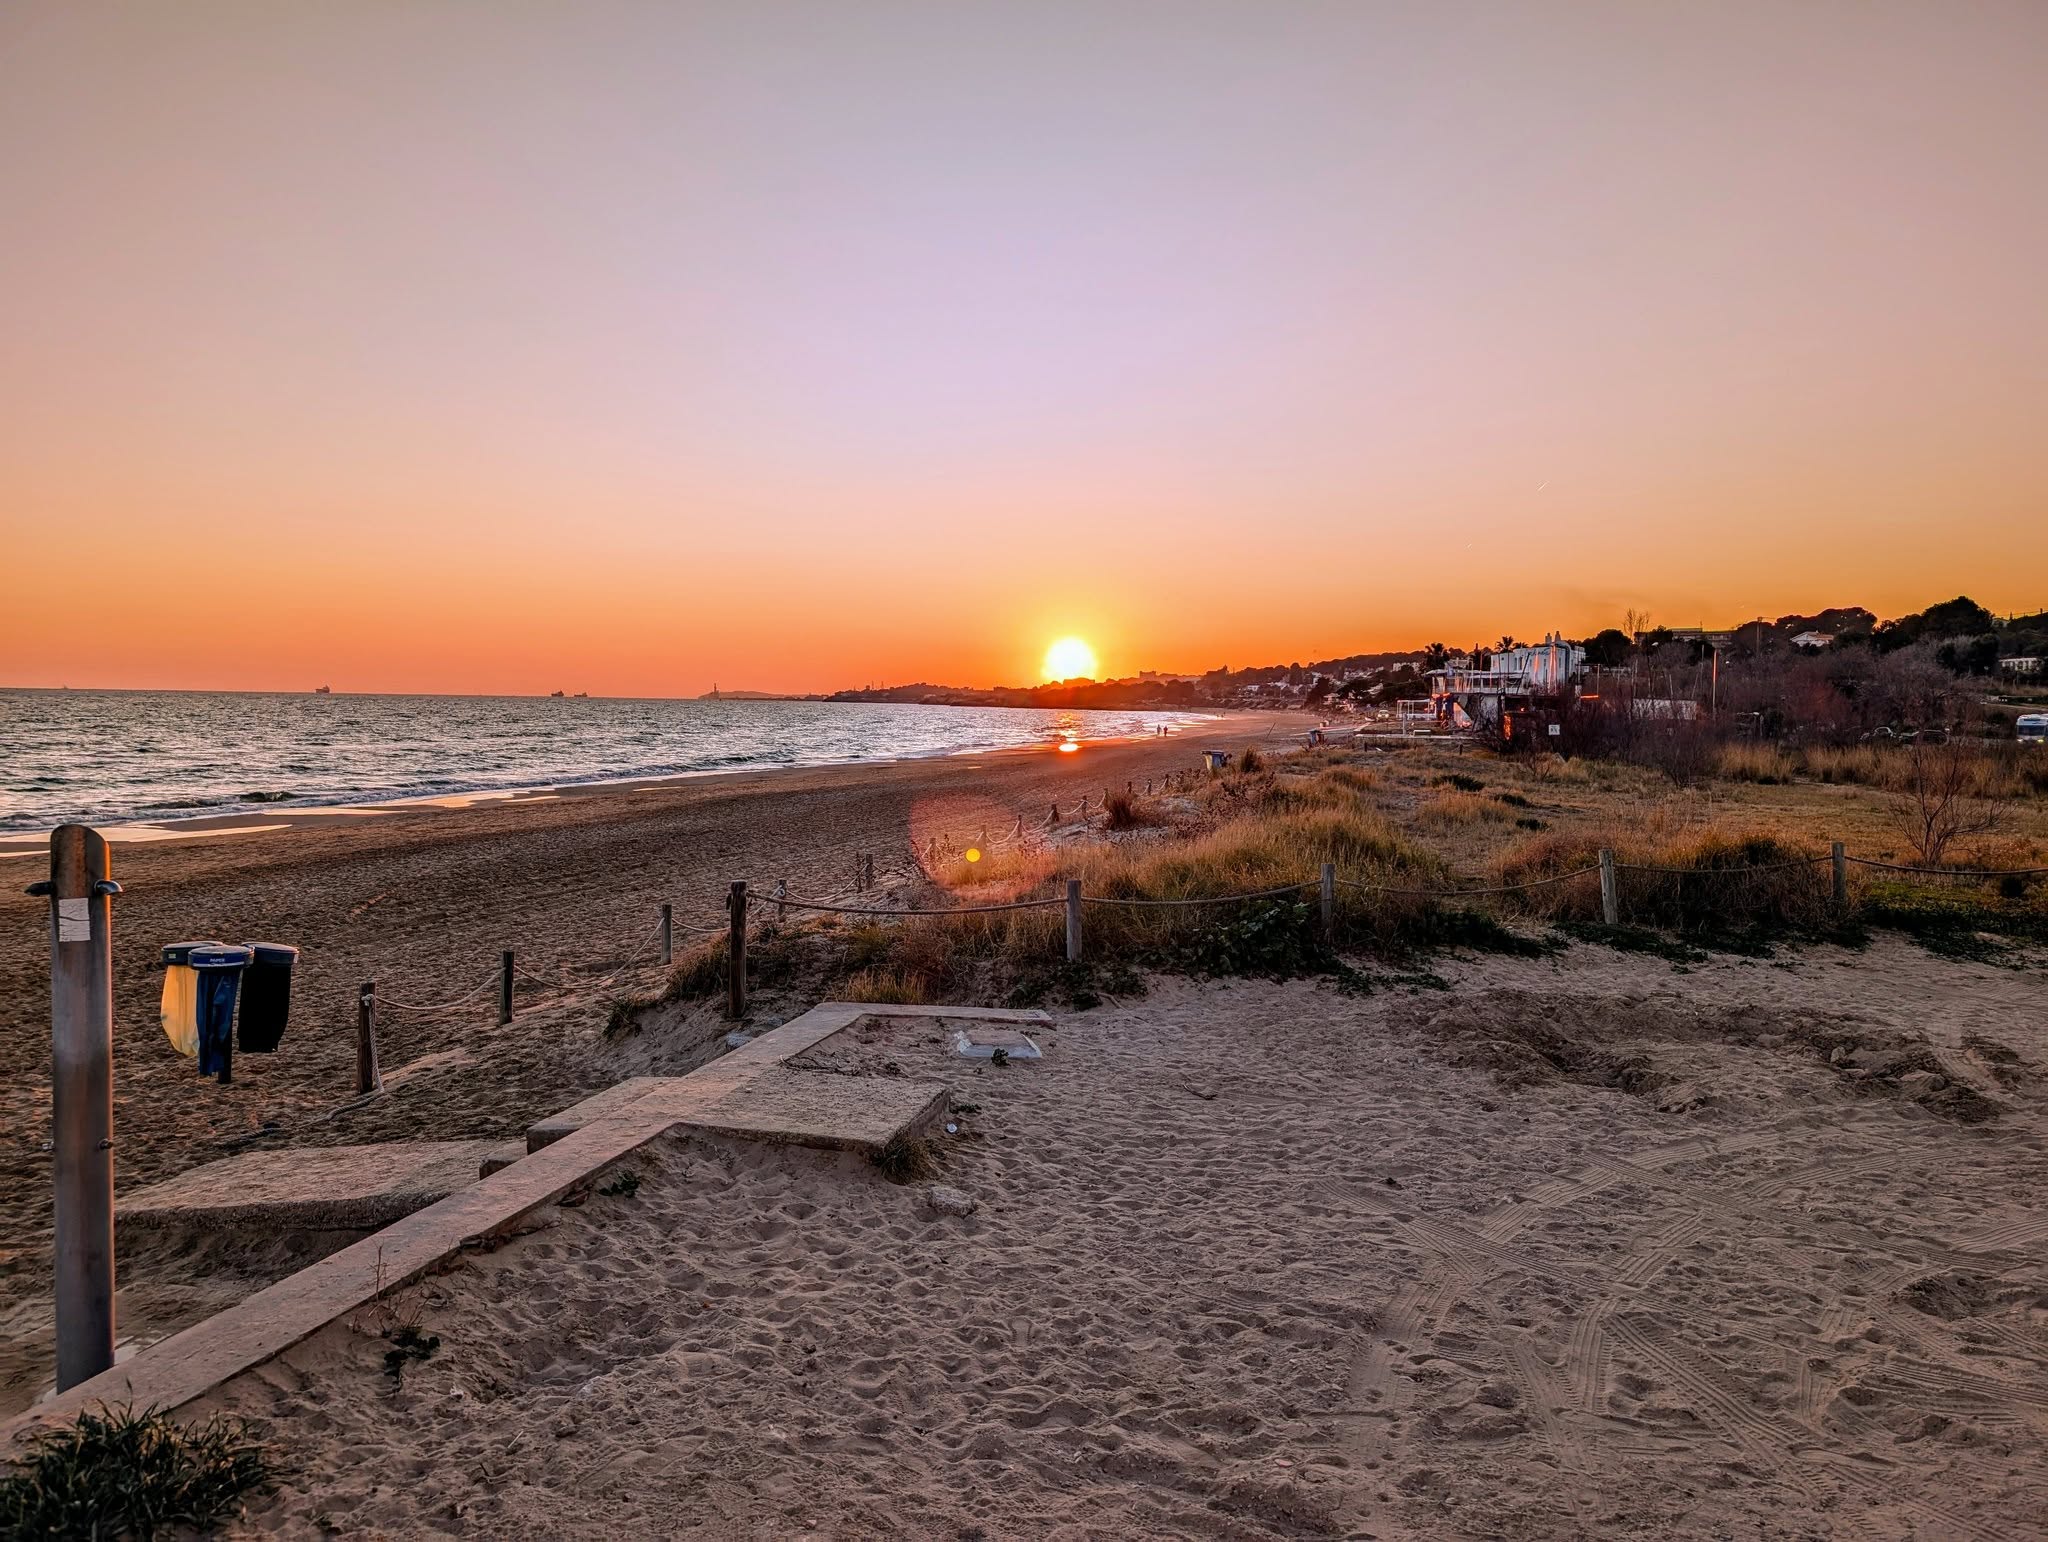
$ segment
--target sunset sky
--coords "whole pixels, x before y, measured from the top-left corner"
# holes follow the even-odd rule
[[[1290,4],[1288,0],[865,4],[14,3],[0,10],[0,684],[648,693],[1034,680],[1052,638],[1085,637],[1109,673],[1251,664],[1615,623],[1632,606],[1676,625],[1857,603],[1890,615],[1965,591],[2000,612],[2048,603],[2048,4]]]

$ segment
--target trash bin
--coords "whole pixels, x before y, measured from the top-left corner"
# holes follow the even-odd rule
[[[200,1075],[216,1075],[223,1084],[231,1080],[233,1020],[241,976],[251,960],[251,949],[228,944],[191,948],[186,960],[197,976],[196,996],[197,1052]]]
[[[238,1047],[242,1052],[274,1053],[287,1026],[292,973],[299,951],[295,946],[254,942],[246,944],[252,959],[243,978],[238,1031]]]
[[[193,950],[218,948],[225,945],[218,940],[200,940],[166,944],[161,951],[161,961],[166,971],[160,1010],[161,1025],[174,1050],[190,1059],[198,1054],[197,1003],[197,976],[188,959]]]

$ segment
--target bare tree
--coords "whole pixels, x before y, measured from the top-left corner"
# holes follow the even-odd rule
[[[1627,608],[1624,613],[1622,628],[1632,643],[1638,642],[1642,636],[1652,630],[1652,614],[1646,609]]]
[[[1999,779],[1985,775],[1990,768],[1975,742],[1954,736],[1938,744],[1917,739],[1904,753],[1902,778],[1891,799],[1890,818],[1926,867],[1940,866],[1950,845],[1957,840],[1994,831],[2003,823],[2012,794]]]

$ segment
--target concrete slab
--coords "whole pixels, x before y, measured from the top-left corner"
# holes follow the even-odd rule
[[[493,1140],[255,1149],[200,1166],[121,1198],[117,1205],[117,1229],[123,1235],[199,1228],[211,1231],[239,1228],[373,1231],[479,1181],[481,1165],[501,1143]]]
[[[867,1016],[1050,1025],[1045,1013],[826,1003],[682,1078],[640,1078],[583,1101],[580,1126],[502,1167],[192,1326],[0,1426],[0,1461],[42,1430],[72,1422],[80,1411],[102,1402],[175,1410],[389,1291],[401,1288],[452,1257],[511,1231],[639,1147],[678,1129],[830,1144],[886,1143],[892,1118],[913,1129],[942,1115],[948,1096],[943,1084],[782,1070],[783,1063]],[[463,1147],[472,1172],[503,1142],[435,1143]],[[288,1148],[259,1155],[301,1161],[320,1148]]]
[[[526,1141],[522,1140],[494,1143],[489,1151],[485,1153],[479,1165],[479,1178],[486,1178],[530,1154]]]
[[[616,1084],[530,1126],[526,1134],[527,1151],[535,1152],[597,1119],[610,1116],[632,1103],[659,1084],[681,1078],[635,1077]]]
[[[861,1077],[777,1069],[762,1074],[684,1121],[687,1127],[707,1133],[779,1143],[856,1151],[873,1156],[897,1139],[922,1137],[941,1120],[950,1102],[950,1090],[944,1083],[885,1077]]]

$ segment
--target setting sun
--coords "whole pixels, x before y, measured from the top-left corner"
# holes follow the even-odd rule
[[[1049,682],[1081,678],[1095,679],[1099,667],[1096,655],[1091,646],[1081,638],[1069,636],[1056,641],[1047,649],[1042,668],[1044,678]]]

